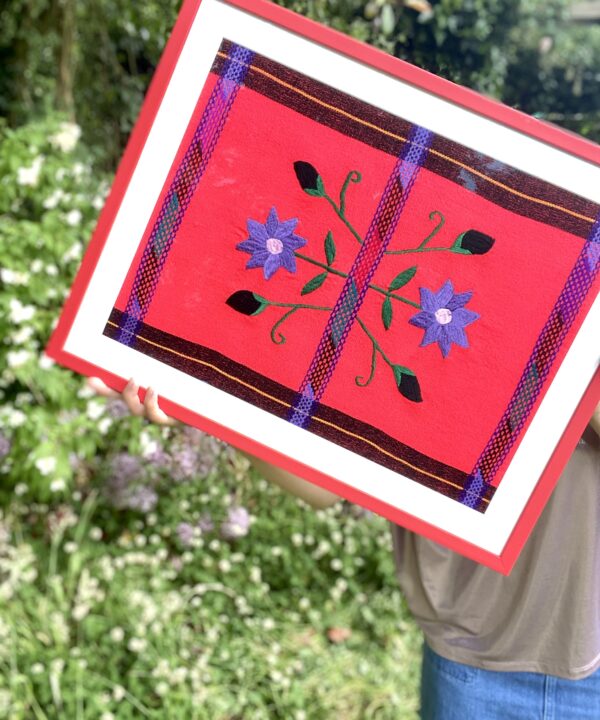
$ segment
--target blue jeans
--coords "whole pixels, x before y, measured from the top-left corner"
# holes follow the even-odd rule
[[[422,670],[421,697],[421,720],[600,720],[600,670],[583,680],[568,680],[549,675],[527,672],[505,672],[484,670],[448,660],[437,655],[425,643]]]

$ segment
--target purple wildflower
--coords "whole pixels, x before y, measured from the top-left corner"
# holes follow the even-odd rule
[[[211,533],[214,529],[214,524],[210,514],[204,513],[200,518],[197,525],[203,533]]]
[[[154,468],[159,469],[167,469],[171,467],[171,457],[167,454],[163,448],[159,446],[156,450],[147,456],[147,460]]]
[[[154,509],[158,500],[158,495],[152,488],[141,485],[130,490],[127,499],[127,507],[133,510],[139,511],[143,513],[147,513]]]
[[[270,212],[264,225],[252,219],[247,219],[247,226],[249,234],[248,239],[236,245],[237,249],[252,255],[246,266],[247,269],[262,267],[265,279],[269,279],[281,266],[292,273],[296,271],[296,264],[294,251],[306,245],[306,240],[293,233],[298,221],[297,217],[280,223],[275,207]]]
[[[173,464],[172,475],[174,480],[181,482],[190,478],[196,473],[197,459],[197,451],[189,447],[183,447],[173,452],[172,456]]]
[[[7,456],[11,448],[11,444],[10,440],[0,433],[0,460]]]
[[[250,517],[246,508],[240,506],[236,506],[229,509],[226,522],[225,520],[220,527],[222,538],[229,540],[240,538],[248,534],[250,523]]]
[[[181,522],[177,527],[176,531],[179,538],[181,542],[184,546],[191,546],[194,536],[194,529],[192,525],[186,522]]]
[[[138,477],[141,471],[141,464],[139,458],[124,452],[114,455],[110,464],[112,477],[120,483],[125,483]]]
[[[119,419],[128,416],[130,412],[125,402],[118,398],[112,398],[107,401],[106,406],[106,411],[108,416],[114,419]]]
[[[449,279],[437,293],[425,288],[420,288],[421,311],[409,319],[410,324],[425,330],[421,343],[421,347],[437,342],[444,358],[448,356],[452,342],[464,348],[469,346],[464,328],[479,318],[478,314],[463,307],[472,297],[472,291],[456,294]]]

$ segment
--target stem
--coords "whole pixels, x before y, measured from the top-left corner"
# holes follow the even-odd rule
[[[345,198],[346,192],[350,182],[358,183],[362,180],[362,176],[360,172],[355,170],[351,170],[348,174],[342,187],[340,194],[340,210],[343,215],[345,208]]]
[[[439,221],[435,228],[431,232],[423,241],[417,248],[424,248],[427,244],[441,229],[445,223],[445,219],[443,215],[439,211],[435,210],[429,214],[429,219],[433,221],[436,215],[439,217]]]
[[[347,278],[348,274],[330,267],[326,264],[304,255],[296,251],[295,254],[298,258],[306,261],[340,277]],[[368,287],[386,296],[412,306],[418,309],[421,309],[420,305],[406,298],[389,292],[379,286],[370,283]]]
[[[278,333],[278,339],[276,338],[275,333],[276,329],[289,317],[296,312],[300,308],[294,307],[287,311],[272,327],[270,335],[273,343],[280,345],[285,343],[286,339],[282,333]]]
[[[276,335],[275,331],[284,321],[298,310],[301,309],[309,309],[327,311],[332,311],[332,307],[315,306],[304,304],[294,304],[278,303],[267,301],[269,305],[284,307],[290,307],[292,308],[282,315],[276,323],[272,326],[270,334],[273,343],[280,345],[286,343],[286,337],[280,332]]]
[[[416,248],[412,248],[401,250],[397,250],[385,251],[385,254],[398,255],[419,252],[439,251],[444,250],[448,250],[451,248],[444,248],[440,247],[432,248],[426,248],[426,246],[433,237],[441,230],[445,223],[445,219],[442,213],[434,209],[429,215],[429,219],[433,221],[436,215],[439,219],[438,223],[425,239]]]
[[[281,303],[268,300],[265,299],[265,303],[272,306],[279,307],[286,307],[298,309],[310,309],[327,311],[328,310],[332,310],[332,307],[324,306],[319,306],[307,304],[297,303]]]
[[[448,247],[419,247],[415,248],[412,248],[401,250],[385,251],[385,254],[392,255],[400,255],[420,252],[443,251],[449,251],[452,249]]]
[[[295,256],[319,267],[335,275],[345,278],[349,277],[347,274],[335,269],[330,266],[326,264],[304,255],[296,251]]]
[[[361,376],[357,375],[355,378],[355,384],[360,387],[365,387],[369,385],[373,378],[375,373],[376,368],[377,350],[376,346],[373,344],[372,356],[371,361],[371,367],[370,374],[365,383],[361,381],[365,379]]]
[[[374,350],[380,353],[385,362],[392,368],[393,364],[386,355],[377,341],[361,319],[357,315],[357,320],[361,327],[370,339],[373,344]]]
[[[408,299],[385,290],[385,289],[370,283],[369,287],[374,290],[388,297],[399,301],[412,306],[418,309],[421,309],[421,306],[417,303]]]
[[[347,219],[342,209],[337,206],[334,200],[325,193],[323,196],[331,205],[338,216],[339,217],[361,245],[363,244],[363,240],[358,233]]]

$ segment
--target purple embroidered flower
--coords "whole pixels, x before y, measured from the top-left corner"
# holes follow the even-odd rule
[[[468,347],[468,342],[464,328],[476,320],[480,315],[463,307],[472,298],[472,291],[456,294],[449,279],[436,294],[426,288],[420,288],[420,294],[422,311],[410,318],[409,323],[426,331],[421,342],[421,348],[437,341],[444,358],[448,355],[452,342],[462,347]]]
[[[252,255],[246,266],[247,269],[263,267],[264,278],[268,280],[281,266],[292,273],[296,271],[296,264],[294,251],[306,245],[306,240],[293,233],[298,221],[297,217],[280,223],[275,207],[270,212],[264,225],[252,219],[247,219],[247,226],[249,234],[248,239],[236,245],[237,249]]]

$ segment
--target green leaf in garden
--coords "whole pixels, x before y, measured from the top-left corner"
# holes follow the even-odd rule
[[[398,274],[390,284],[389,291],[393,291],[398,289],[402,287],[408,283],[415,275],[417,270],[417,265],[409,268]]]
[[[334,239],[331,231],[329,231],[326,236],[324,245],[326,258],[328,265],[332,265],[335,259],[336,253],[336,249]]]
[[[314,277],[309,281],[304,286],[301,291],[301,295],[305,295],[310,293],[320,288],[326,279],[328,274],[327,272],[323,272]]]
[[[382,305],[382,321],[384,326],[386,330],[390,327],[392,321],[393,311],[391,302],[390,298],[386,298]]]

